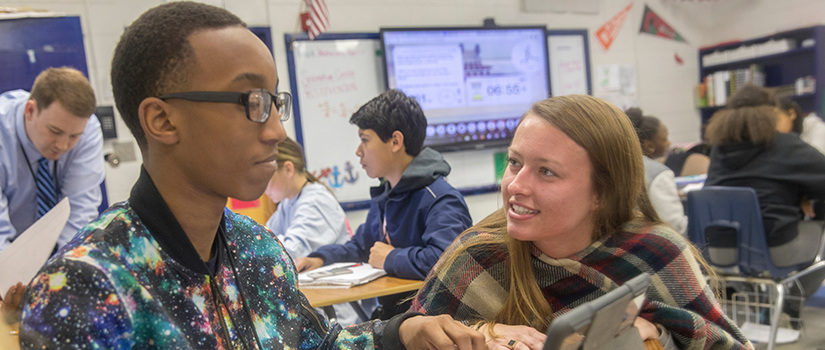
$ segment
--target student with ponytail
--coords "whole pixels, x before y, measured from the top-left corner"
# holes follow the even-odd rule
[[[573,95],[550,98],[536,103],[522,118],[508,150],[509,163],[502,181],[503,207],[462,234],[444,254],[413,301],[412,311],[428,314],[447,314],[481,330],[486,336],[489,349],[541,349],[547,328],[554,317],[605,294],[644,272],[654,277],[636,324],[643,339],[659,340],[666,349],[752,349],[752,345],[724,313],[702,274],[700,254],[682,236],[660,220],[649,201],[644,184],[644,168],[639,140],[629,120],[620,109],[594,97]]]
[[[642,110],[638,108],[630,108],[625,112],[633,125],[640,142],[642,150],[646,184],[651,203],[659,216],[679,233],[685,235],[687,228],[687,219],[676,185],[674,172],[656,159],[662,157],[666,154],[670,144],[667,127],[657,118],[652,116],[643,116]]]
[[[278,205],[277,209],[265,224],[281,241],[289,255],[294,259],[306,256],[317,248],[329,244],[342,244],[349,240],[345,214],[330,189],[307,171],[301,146],[289,138],[278,144],[277,164],[278,168],[268,184],[265,194]]]
[[[267,221],[266,225],[280,240],[288,254],[294,259],[304,257],[318,248],[330,244],[342,244],[348,241],[350,236],[344,211],[329,188],[321,182],[306,169],[302,147],[290,138],[286,138],[283,142],[279,143],[276,161],[278,168],[268,184],[265,194],[278,205],[276,210]],[[359,319],[356,311],[348,304],[334,305],[337,322],[344,326],[366,321]],[[368,315],[376,308],[377,302],[374,298],[361,301],[362,310]]]

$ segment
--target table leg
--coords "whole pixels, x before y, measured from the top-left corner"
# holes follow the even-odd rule
[[[365,313],[365,312],[358,301],[353,301],[349,303],[353,308],[359,317],[361,321],[361,322],[365,322],[369,320],[370,319]]]
[[[334,309],[332,305],[328,305],[330,306],[326,306],[322,307],[323,312],[324,311],[327,316],[330,323],[331,324],[337,323],[337,317]]]

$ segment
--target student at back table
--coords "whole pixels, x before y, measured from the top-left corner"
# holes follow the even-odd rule
[[[296,261],[298,271],[306,271],[337,262],[367,262],[374,267],[386,270],[389,275],[411,279],[424,279],[443,252],[461,232],[472,224],[469,212],[461,194],[443,179],[450,171],[450,167],[437,151],[423,147],[427,122],[422,110],[416,101],[397,90],[388,90],[370,101],[353,114],[349,121],[358,126],[361,142],[356,152],[368,176],[382,179],[380,186],[371,188],[371,202],[366,222],[359,227],[353,238],[343,245],[335,244],[321,247],[307,257]],[[406,306],[397,306],[398,296],[378,298],[385,318],[406,310]]]
[[[278,169],[270,180],[265,193],[273,202],[278,203],[276,210],[267,221],[266,226],[278,237],[287,253],[294,259],[306,256],[319,247],[330,244],[344,244],[351,237],[344,212],[331,190],[306,169],[303,148],[289,137],[278,144],[277,164]],[[334,305],[338,323],[345,326],[358,322],[358,314],[349,303]],[[362,307],[367,315],[376,307],[375,298],[362,302]]]

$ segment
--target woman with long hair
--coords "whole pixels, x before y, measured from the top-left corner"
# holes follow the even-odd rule
[[[509,163],[502,181],[503,207],[463,233],[445,253],[414,300],[412,310],[430,314],[449,314],[481,329],[487,335],[490,348],[541,349],[545,331],[554,317],[605,294],[641,273],[651,274],[653,281],[636,324],[643,339],[660,338],[665,348],[716,349],[751,349],[752,345],[725,315],[702,274],[699,254],[683,237],[661,221],[651,206],[646,192],[641,147],[633,127],[621,110],[595,97],[574,95],[549,98],[534,104],[521,120],[508,151]]]

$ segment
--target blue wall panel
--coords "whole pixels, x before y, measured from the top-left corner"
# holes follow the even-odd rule
[[[0,20],[0,92],[20,88],[27,90],[31,88],[35,77],[43,70],[50,67],[68,66],[77,69],[82,72],[88,77],[88,72],[80,20],[76,15],[67,17],[31,18]]]

